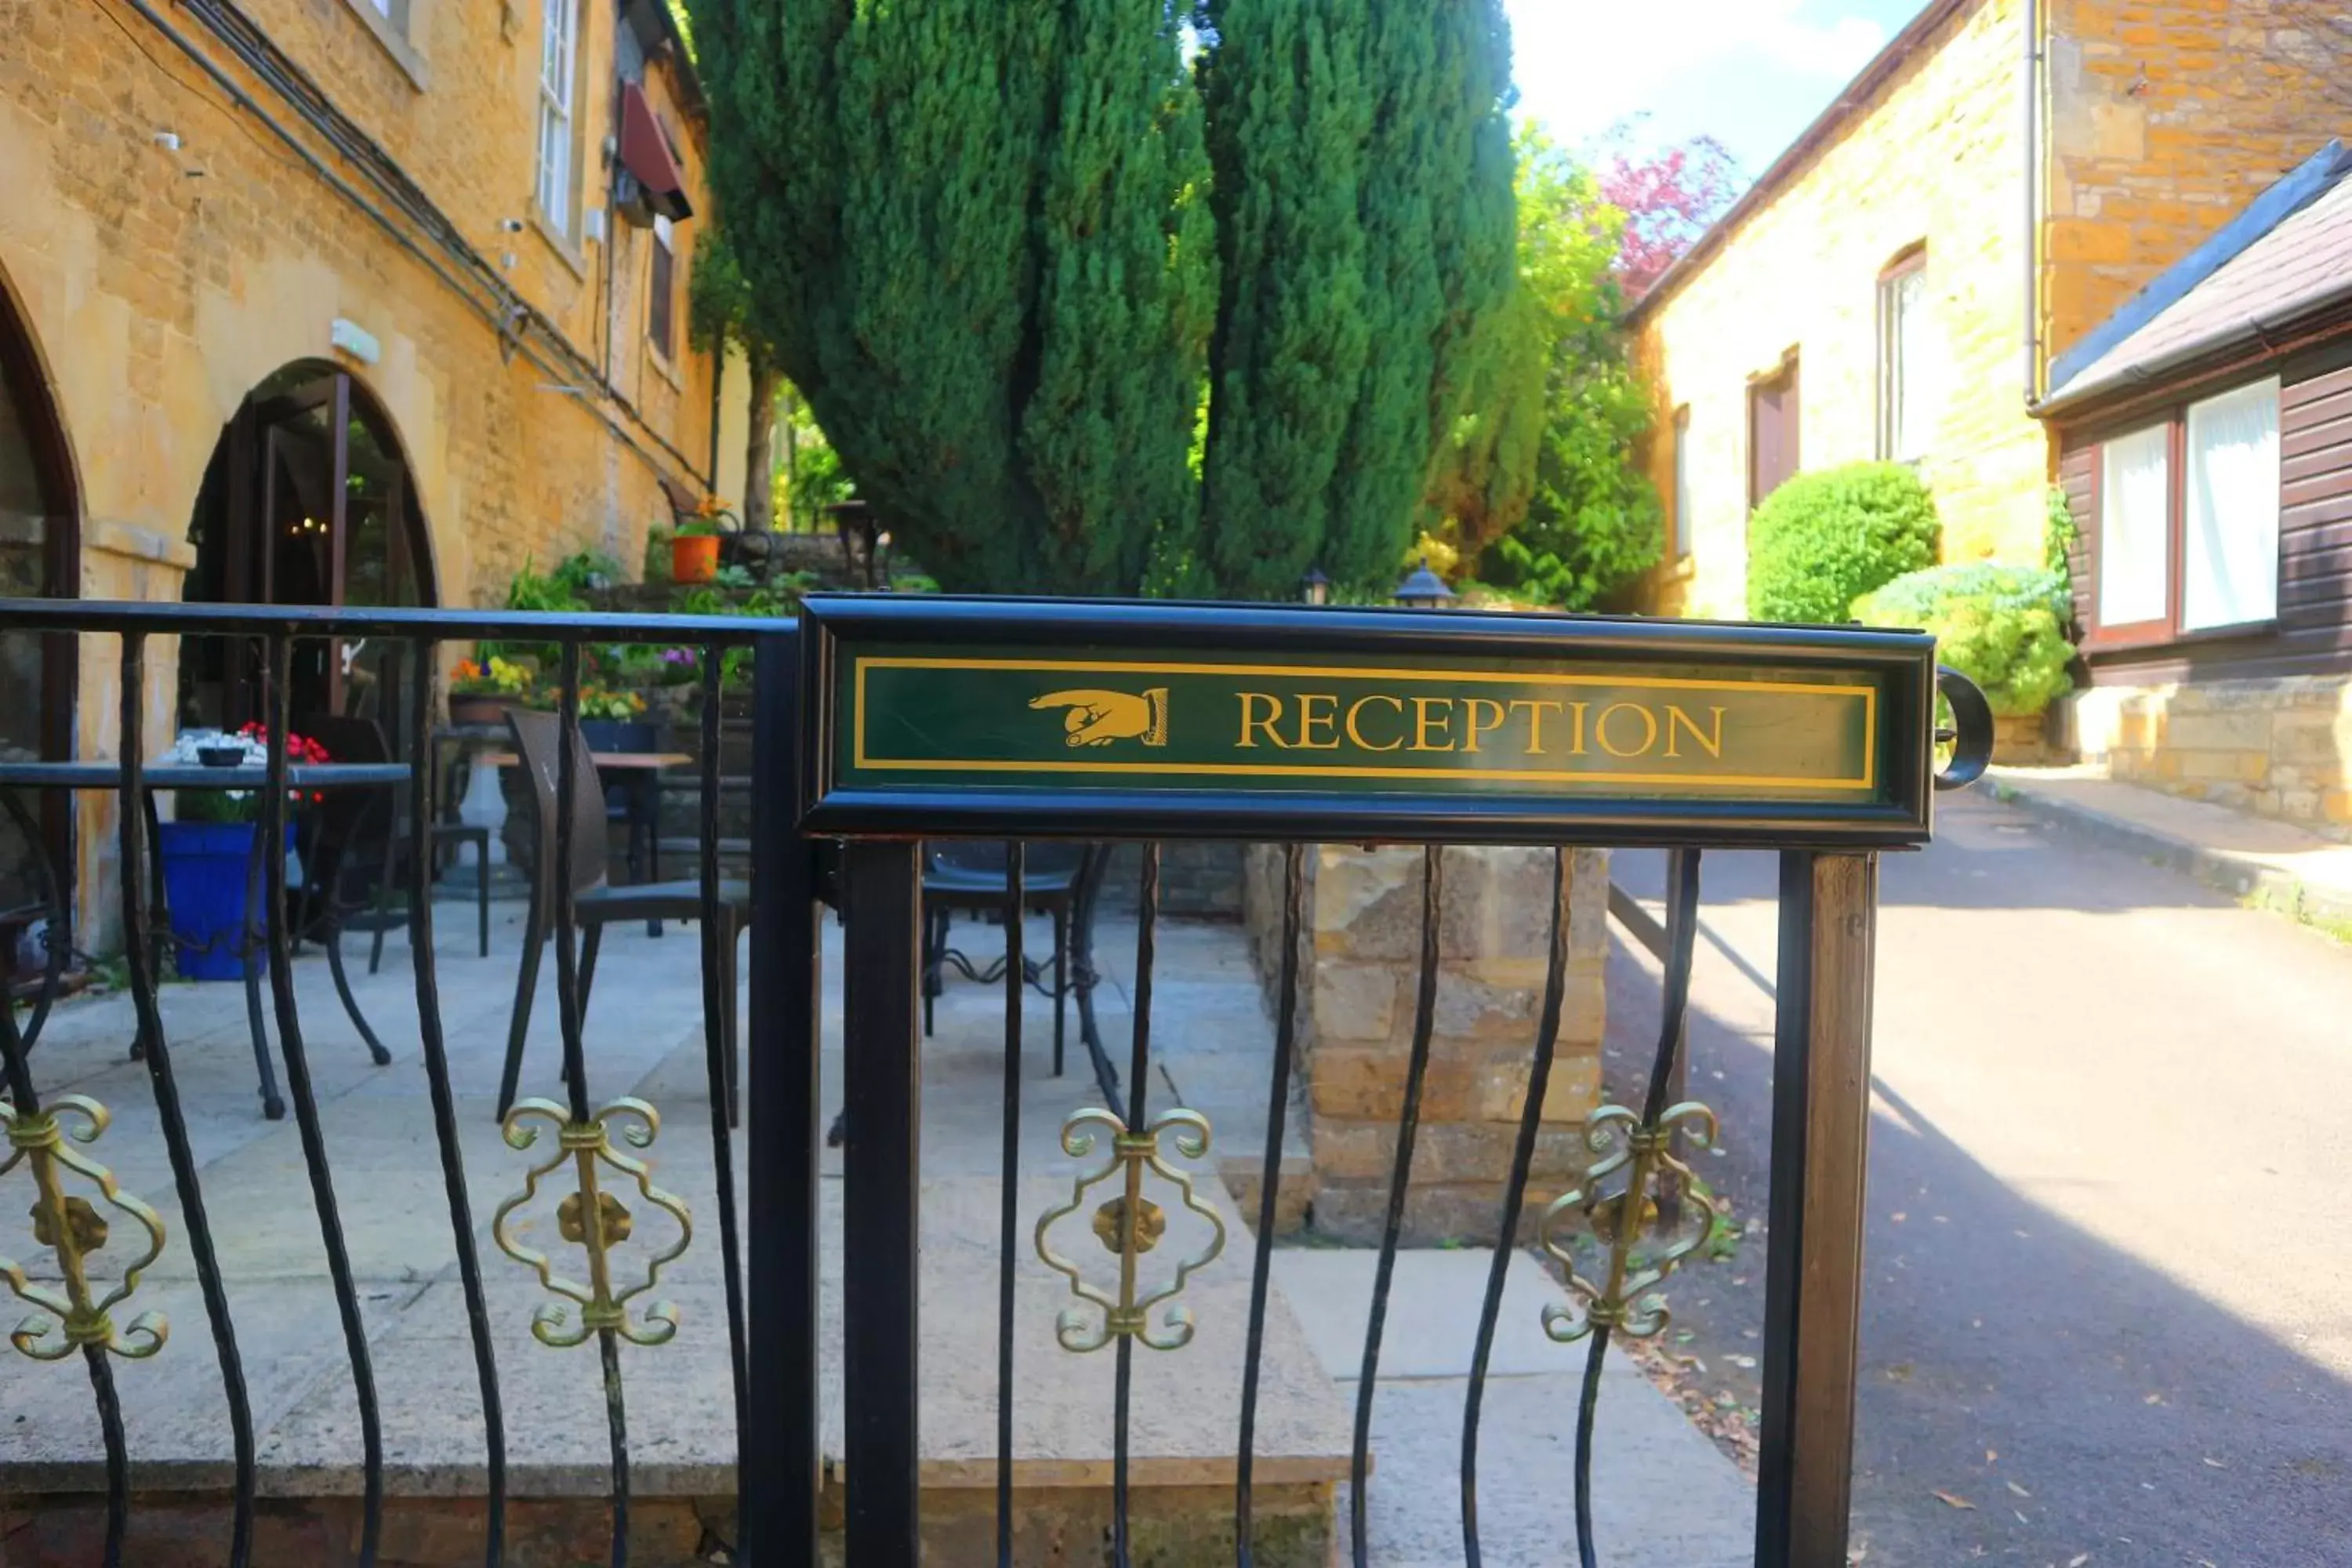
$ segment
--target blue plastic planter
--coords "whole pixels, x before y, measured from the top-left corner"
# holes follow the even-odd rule
[[[161,861],[176,951],[177,972],[182,978],[199,981],[232,981],[243,978],[249,886],[256,899],[266,885],[267,868],[252,861],[257,823],[161,823]],[[258,930],[254,934],[256,973],[267,973],[268,956]],[[291,845],[294,832],[289,823],[287,840]]]

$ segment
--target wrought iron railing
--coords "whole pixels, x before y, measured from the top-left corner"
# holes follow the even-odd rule
[[[1591,1162],[1534,1226],[1566,1289],[1540,1318],[1552,1340],[1588,1346],[1574,1426],[1574,1541],[1587,1568],[1602,1559],[1593,1523],[1591,1465],[1601,1368],[1613,1340],[1655,1335],[1668,1321],[1654,1289],[1706,1236],[1715,1209],[1680,1154],[1717,1136],[1712,1110],[1678,1099],[1703,849],[1721,845],[1781,853],[1781,943],[1756,1562],[1778,1567],[1844,1563],[1866,1112],[1869,982],[1878,851],[1927,841],[1930,792],[1972,780],[1990,752],[1990,715],[1965,679],[1936,668],[1927,637],[1853,631],[1204,608],[823,601],[810,605],[791,721],[803,739],[797,811],[807,834],[845,838],[845,1382],[850,1405],[842,1451],[822,1453],[814,1417],[814,1344],[784,1332],[752,1345],[752,1405],[782,1413],[745,1458],[745,1547],[757,1563],[814,1560],[819,1465],[843,1458],[848,1561],[908,1566],[921,1558],[919,1353],[920,858],[914,838],[999,836],[1007,840],[1004,1099],[996,1368],[996,1561],[1013,1564],[1019,1512],[1013,1416],[1027,1384],[1015,1361],[1013,1272],[1025,1247],[1068,1284],[1055,1329],[1061,1354],[1112,1353],[1110,1563],[1131,1561],[1133,1377],[1137,1354],[1182,1354],[1194,1337],[1186,1284],[1223,1258],[1229,1237],[1212,1213],[1195,1251],[1172,1261],[1156,1257],[1172,1206],[1200,1208],[1190,1163],[1207,1153],[1213,1130],[1194,1110],[1150,1102],[1160,839],[1184,836],[1278,843],[1281,940],[1232,1488],[1234,1560],[1254,1562],[1255,1441],[1298,1008],[1305,854],[1313,842],[1422,844],[1416,1000],[1349,1444],[1347,1551],[1359,1568],[1379,1560],[1367,1510],[1374,1484],[1427,1489],[1434,1477],[1372,1477],[1372,1420],[1434,1033],[1448,844],[1549,845],[1553,869],[1546,976],[1468,1382],[1458,1478],[1463,1556],[1478,1563],[1480,1413],[1558,1046],[1569,962],[1569,850],[1634,843],[1671,847],[1658,1041],[1638,1096],[1592,1111],[1581,1131]],[[1318,679],[1600,680],[1646,668],[1664,685],[1722,689],[1733,706],[1769,689],[1860,705],[1811,736],[1785,776],[1633,778],[1633,788],[1537,770],[1467,779],[1361,766],[1345,782],[1291,758],[1274,767],[1205,745],[1178,682],[1204,681],[1251,744],[1254,699],[1225,678],[1277,680],[1306,667]],[[1067,1200],[1033,1216],[1019,1209],[1022,840],[1059,837],[1141,843],[1131,1032],[1122,1089],[1063,1122],[1060,1150],[1083,1164]],[[755,1120],[787,1152],[753,1181],[753,1296],[812,1322],[818,1262],[799,1131],[814,1113],[814,1089],[797,1058],[754,1089]],[[792,929],[773,971],[775,1016],[812,1017],[808,928]],[[804,903],[812,839],[767,845],[783,897]],[[1020,739],[1020,709],[1068,710],[1068,754]],[[1108,1257],[1087,1265],[1054,1244],[1056,1222],[1086,1219]],[[1750,735],[1766,746],[1815,723],[1790,710]],[[1337,710],[1300,704],[1296,744],[1321,749],[1310,726]],[[1852,777],[1823,760],[1847,743],[1867,753]],[[1568,1245],[1580,1228],[1600,1244],[1596,1268]],[[1937,696],[1950,699],[1954,729],[1937,728]],[[929,689],[889,683],[912,668]]]
[[[1588,1345],[1580,1406],[1561,1413],[1575,1433],[1575,1531],[1581,1561],[1602,1560],[1592,1521],[1591,1461],[1601,1371],[1612,1342],[1655,1332],[1665,1315],[1651,1297],[1696,1237],[1705,1235],[1677,1140],[1703,1145],[1713,1113],[1669,1092],[1678,1081],[1703,853],[1716,845],[1778,850],[1782,859],[1769,1254],[1755,1560],[1772,1568],[1844,1562],[1876,853],[1926,842],[1930,793],[1981,770],[1989,731],[1979,698],[1954,677],[1939,681],[1927,638],[1901,634],[1425,615],[1040,603],[820,601],[802,622],[0,602],[0,631],[69,631],[120,641],[121,707],[117,761],[0,766],[0,787],[110,789],[119,811],[122,923],[138,1035],[186,1235],[172,1238],[69,1136],[89,1143],[107,1109],[71,1097],[43,1099],[27,1033],[2,1008],[10,1159],[36,1191],[32,1241],[58,1257],[57,1287],[0,1262],[37,1318],[14,1337],[25,1354],[86,1363],[107,1460],[106,1563],[120,1562],[131,1510],[131,1446],[113,1386],[112,1359],[169,1352],[168,1325],[142,1313],[138,1266],[103,1291],[82,1265],[95,1249],[128,1249],[100,1205],[130,1221],[138,1251],[184,1245],[195,1268],[234,1438],[227,1562],[253,1562],[257,1458],[237,1324],[174,1074],[142,804],[156,776],[147,692],[152,637],[258,638],[268,705],[262,843],[282,841],[289,793],[313,778],[287,756],[292,644],[302,638],[386,639],[429,670],[444,644],[484,638],[554,645],[561,696],[551,864],[540,869],[556,960],[564,1095],[501,1108],[508,1145],[534,1157],[504,1184],[489,1234],[551,1299],[531,1326],[547,1346],[598,1344],[610,1443],[611,1556],[630,1557],[631,1458],[619,1346],[661,1345],[676,1318],[657,1300],[658,1275],[692,1238],[688,1205],[662,1190],[643,1152],[661,1125],[656,1108],[593,1093],[585,1047],[572,835],[579,793],[580,651],[585,644],[685,643],[702,668],[698,882],[705,1058],[733,1401],[740,1446],[740,1561],[767,1566],[818,1562],[828,1463],[844,1466],[842,1528],[854,1568],[913,1568],[921,1554],[919,1034],[923,963],[920,839],[993,837],[1006,841],[993,1554],[1015,1561],[1015,1417],[1025,1369],[1015,1363],[1016,1268],[1030,1255],[1067,1283],[1053,1353],[1112,1359],[1110,1560],[1133,1556],[1131,1428],[1137,1355],[1182,1355],[1193,1337],[1186,1286],[1204,1268],[1246,1266],[1249,1289],[1230,1519],[1235,1562],[1252,1563],[1271,1264],[1293,1093],[1306,862],[1310,845],[1403,841],[1423,847],[1413,1016],[1349,1454],[1348,1549],[1357,1564],[1377,1562],[1368,1500],[1376,1485],[1427,1487],[1435,1478],[1374,1477],[1371,1420],[1381,1387],[1382,1342],[1429,1078],[1447,846],[1532,844],[1552,851],[1544,990],[1477,1322],[1457,1479],[1465,1559],[1478,1562],[1480,1414],[1559,1039],[1569,969],[1569,856],[1580,845],[1663,845],[1671,848],[1663,998],[1651,1074],[1625,1101],[1595,1110],[1582,1129],[1593,1159],[1533,1229],[1559,1268],[1565,1296],[1542,1315],[1552,1339]],[[1294,769],[1263,789],[1192,744],[1189,716],[1171,726],[1168,697],[1071,721],[1043,784],[951,752],[906,763],[867,753],[860,659],[1049,670],[1057,679],[1091,661],[1110,686],[1159,661],[1209,681],[1313,658],[1352,675],[1678,666],[1672,680],[1765,689],[1759,671],[1793,669],[1785,690],[1861,700],[1784,779],[1717,788],[1375,775],[1335,784]],[[1160,841],[1176,837],[1280,846],[1280,915],[1265,1131],[1253,1237],[1229,1236],[1193,1170],[1213,1129],[1187,1107],[1154,1104],[1153,973],[1160,934]],[[1060,1150],[1081,1166],[1066,1202],[1029,1213],[1021,1202],[1024,842],[1041,837],[1140,844],[1131,1031],[1123,1073],[1102,1072],[1104,1104],[1078,1108],[1060,1127]],[[507,1560],[510,1438],[434,959],[431,856],[413,854],[406,895],[418,1040],[484,1417],[488,1564]],[[373,1563],[383,1533],[385,1443],[369,1340],[293,978],[286,919],[268,918],[270,1003],[351,1373],[363,1452],[358,1557]],[[749,648],[755,666],[746,1217],[736,1214],[720,870],[723,653]],[[840,1447],[821,1436],[821,905],[844,913],[844,1156]],[[441,796],[430,703],[407,712],[405,805],[418,827]],[[507,1223],[524,1197],[561,1189],[556,1231],[580,1259],[584,1282]],[[626,1279],[610,1252],[649,1209],[680,1221],[681,1239]],[[1158,1255],[1169,1207],[1194,1209],[1207,1237],[1180,1260]],[[1939,775],[1933,710],[1939,686],[1958,711],[1957,755]],[[268,912],[289,896],[283,856],[263,855]],[[953,732],[952,709],[910,714],[909,733]],[[1814,788],[1805,779],[1852,752],[1858,776]],[[1599,1265],[1566,1238],[1580,1227],[1599,1242]],[[1055,1237],[1083,1226],[1104,1251]],[[925,700],[966,702],[971,693],[927,691]]]
[[[564,1097],[502,1107],[505,1142],[519,1152],[553,1146],[516,1177],[490,1227],[497,1245],[551,1293],[532,1329],[551,1347],[597,1342],[609,1428],[613,1561],[627,1561],[631,1457],[618,1344],[660,1345],[675,1331],[675,1316],[658,1301],[638,1304],[693,1236],[689,1214],[622,1145],[643,1151],[661,1128],[656,1108],[626,1098],[599,1102],[583,1046],[572,843],[579,792],[597,787],[576,763],[583,645],[655,643],[694,647],[700,668],[700,987],[712,1109],[709,1125],[737,1425],[742,1430],[746,1327],[722,1009],[734,1005],[712,978],[736,972],[719,953],[719,740],[726,651],[751,647],[772,662],[793,623],[712,617],[482,615],[450,612],[0,601],[0,631],[65,631],[119,643],[121,706],[116,761],[0,764],[0,790],[109,790],[118,797],[121,919],[138,1035],[186,1235],[168,1239],[154,1211],[121,1192],[95,1149],[110,1119],[108,1108],[79,1095],[43,1098],[33,1047],[49,1011],[56,965],[23,1030],[13,1006],[0,1006],[9,1154],[0,1174],[26,1166],[36,1187],[31,1241],[55,1254],[57,1285],[35,1284],[26,1267],[0,1258],[0,1279],[35,1310],[12,1342],[35,1359],[85,1361],[102,1432],[106,1477],[105,1563],[121,1562],[131,1508],[131,1450],[110,1362],[171,1352],[168,1323],[141,1307],[141,1272],[169,1244],[192,1258],[220,1370],[233,1451],[228,1563],[253,1562],[258,1467],[247,1359],[176,1077],[149,837],[156,781],[185,778],[150,768],[150,649],[154,638],[243,637],[262,643],[268,757],[260,777],[260,844],[284,843],[293,790],[403,785],[411,838],[406,900],[423,1066],[482,1406],[488,1563],[507,1560],[509,1422],[458,1124],[439,994],[427,829],[440,793],[433,703],[406,704],[405,766],[336,770],[291,761],[291,650],[299,639],[383,639],[406,647],[411,669],[435,670],[443,644],[497,638],[559,647],[560,724],[552,865],[534,868],[556,953]],[[249,985],[265,952],[273,1016],[351,1374],[362,1449],[359,1561],[373,1563],[382,1539],[385,1488],[383,1425],[373,1363],[294,982],[286,856],[262,854],[263,917],[247,933]],[[509,1217],[543,1185],[564,1190],[556,1222],[586,1279],[512,1235]],[[659,1207],[680,1222],[681,1237],[632,1280],[616,1277],[610,1254],[637,1217]],[[110,1290],[89,1276],[92,1254],[124,1252],[123,1217],[144,1235]],[[68,920],[68,879],[50,874],[54,927]]]

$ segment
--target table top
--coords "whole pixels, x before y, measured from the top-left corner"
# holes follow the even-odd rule
[[[0,785],[39,788],[111,789],[121,786],[120,764],[104,762],[0,763]],[[149,764],[142,773],[143,786],[152,789],[251,790],[267,786],[267,769],[257,766],[220,768],[194,764]],[[331,763],[290,765],[288,776],[289,786],[310,790],[408,784],[412,770],[404,763]]]
[[[688,764],[694,761],[692,754],[677,752],[591,752],[592,761],[598,769],[659,769]],[[500,767],[520,766],[520,757],[510,750],[482,754],[478,760],[485,765]]]

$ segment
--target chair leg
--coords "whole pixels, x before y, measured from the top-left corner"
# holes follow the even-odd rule
[[[923,951],[920,967],[920,985],[923,1002],[923,1032],[926,1038],[933,1036],[935,1020],[935,999],[941,986],[940,954],[945,944],[942,911],[933,910],[926,913],[923,923]]]
[[[371,910],[373,928],[368,972],[372,977],[379,973],[388,929],[388,917],[391,907],[391,889],[389,878],[379,883]]]
[[[1055,942],[1055,1015],[1053,1071],[1056,1079],[1064,1075],[1066,982],[1069,920],[1068,910],[1058,903],[1054,910]]]
[[[341,1005],[362,1037],[375,1064],[383,1067],[391,1063],[392,1054],[377,1037],[363,1016],[350,987],[342,952],[342,926],[339,920],[331,925],[324,943],[331,977]]]
[[[583,931],[578,973],[578,1012],[581,1026],[584,1031],[602,935],[602,922],[587,924]]]
[[[490,905],[489,870],[488,852],[488,841],[487,832],[482,837],[477,863],[478,956],[486,959],[489,956]]]
[[[530,905],[519,965],[518,984],[496,1117],[503,1122],[516,1098],[527,1034],[531,1016],[544,937],[542,907],[539,892],[534,889]]]

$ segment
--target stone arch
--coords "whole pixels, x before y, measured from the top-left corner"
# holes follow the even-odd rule
[[[76,465],[40,349],[9,279],[0,270],[0,597],[79,597],[81,501]],[[37,692],[36,701],[0,703],[0,758],[68,760],[75,756],[79,671],[79,640],[68,633],[46,636],[0,636],[0,690]],[[62,792],[45,791],[24,804],[44,843],[26,844],[13,815],[0,816],[0,978],[14,973],[16,951],[10,911],[31,903],[37,880],[31,857],[43,854],[53,868],[74,863],[75,816],[71,796]]]
[[[432,606],[439,596],[431,535],[405,445],[383,399],[345,365],[302,358],[289,363],[257,383],[240,403],[215,445],[191,515],[189,539],[197,557],[183,586],[184,598],[198,602]],[[258,715],[256,651],[226,641],[208,641],[183,654],[181,710],[189,721],[229,726]],[[356,650],[297,647],[298,710],[351,712]],[[414,678],[394,680],[387,692],[407,689]],[[367,681],[394,673],[371,667]]]

